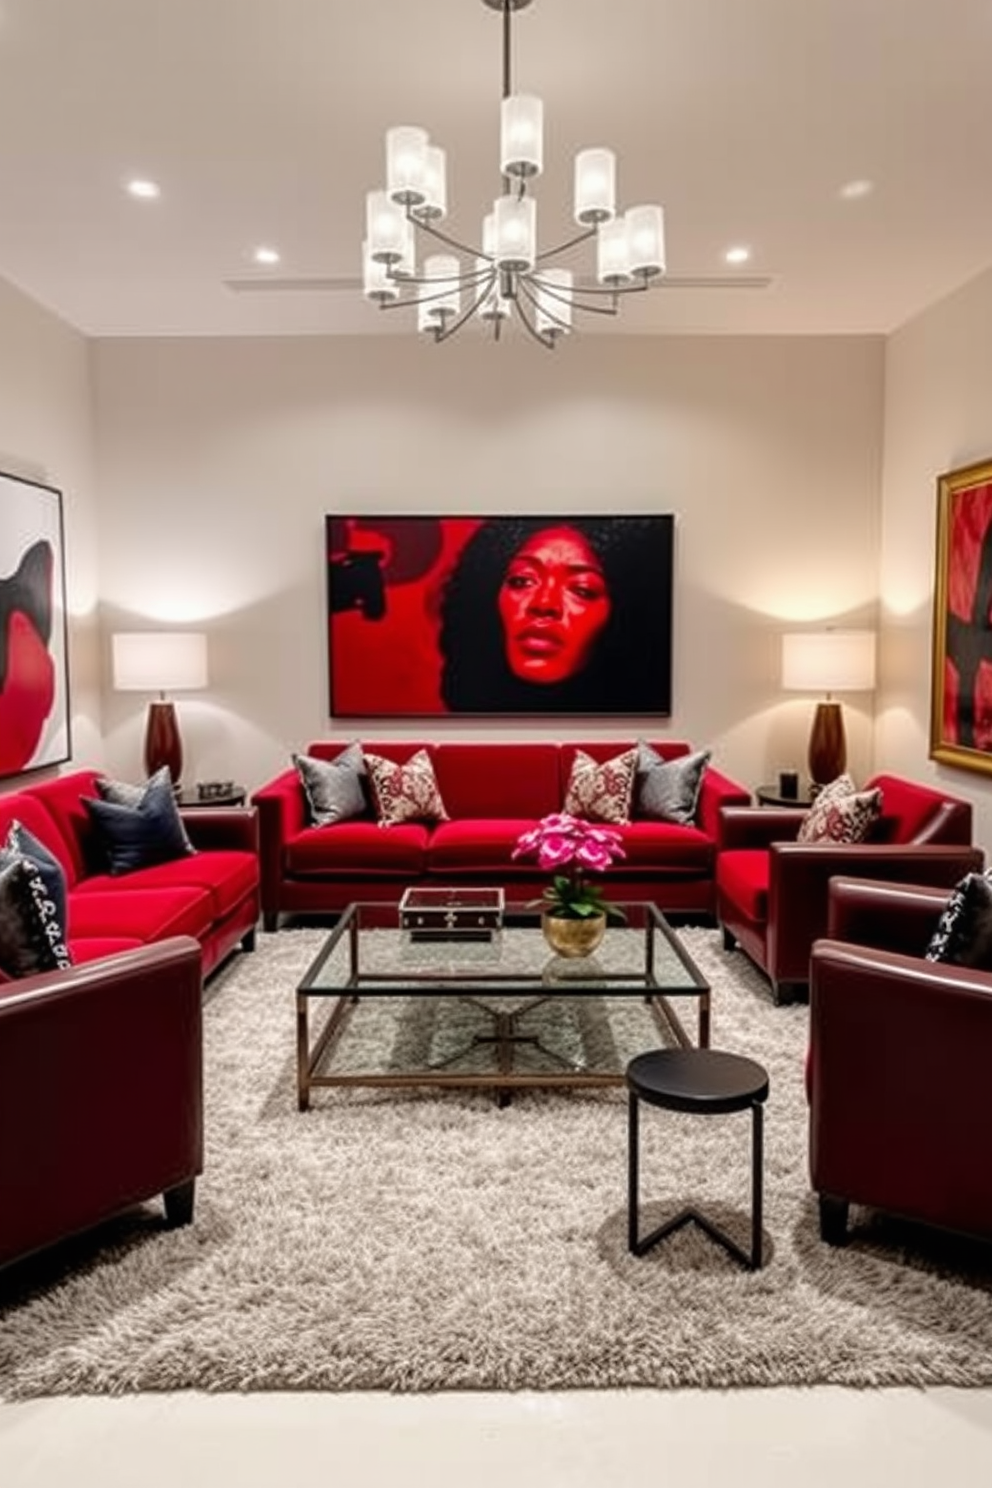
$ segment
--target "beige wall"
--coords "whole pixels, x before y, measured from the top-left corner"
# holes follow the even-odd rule
[[[672,511],[677,518],[673,717],[669,721],[573,722],[554,725],[561,734],[627,737],[641,730],[714,746],[716,763],[752,785],[804,760],[813,699],[783,696],[779,688],[778,636],[791,621],[875,622],[877,591],[884,347],[871,338],[578,338],[551,357],[524,343],[494,347],[469,335],[442,349],[404,338],[108,341],[94,347],[100,486],[101,604],[105,654],[112,629],[158,622],[203,626],[209,634],[211,687],[180,701],[189,775],[234,777],[254,786],[287,763],[290,749],[337,730],[327,711],[322,517],[328,512]],[[144,700],[105,692],[107,763],[132,777],[139,766]],[[341,734],[469,737],[495,729],[448,720],[396,725],[348,720]],[[858,776],[871,768],[869,698],[847,703],[850,763]],[[540,736],[549,725],[507,722],[514,736]]]
[[[93,426],[90,390],[89,346],[85,338],[0,279],[0,470],[53,485],[62,491],[66,558],[72,748],[76,762],[100,762],[102,731],[97,620],[98,577],[96,503],[93,461]],[[0,789],[18,784],[0,781]]]
[[[876,756],[886,764],[917,779],[931,778],[974,802],[977,840],[992,854],[992,778],[929,761],[930,665],[937,475],[992,456],[992,270],[913,320],[889,339],[886,354],[885,438],[882,495],[882,554],[880,584],[885,640],[882,659],[882,685],[877,702]]]

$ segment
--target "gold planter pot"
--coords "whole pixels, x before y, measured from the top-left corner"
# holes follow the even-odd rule
[[[541,920],[543,933],[550,947],[561,957],[581,957],[589,955],[598,947],[604,937],[607,921],[605,914],[583,919],[571,919],[544,912]]]

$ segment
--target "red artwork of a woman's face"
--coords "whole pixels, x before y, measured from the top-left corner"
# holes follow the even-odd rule
[[[522,680],[551,686],[573,677],[584,668],[611,613],[611,598],[600,560],[581,533],[565,524],[538,532],[519,548],[509,564],[499,592],[499,610],[503,628],[506,661],[513,674]]]

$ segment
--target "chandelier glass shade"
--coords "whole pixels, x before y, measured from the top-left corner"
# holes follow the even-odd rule
[[[527,188],[543,171],[543,103],[538,97],[513,92],[510,63],[512,15],[532,0],[482,0],[487,7],[501,11],[503,24],[503,92],[500,123],[500,169],[503,187],[483,221],[479,244],[463,243],[440,228],[448,212],[445,153],[420,126],[400,125],[386,133],[386,188],[367,193],[363,270],[364,295],[383,309],[416,307],[418,329],[440,343],[473,320],[483,321],[498,340],[504,323],[514,318],[543,346],[552,350],[573,328],[574,311],[616,315],[622,295],[646,289],[653,278],[665,272],[664,218],[661,206],[642,203],[619,213],[616,204],[616,160],[613,151],[601,147],[581,149],[575,157],[573,215],[578,232],[549,250],[538,247],[537,200]],[[555,261],[595,239],[595,275],[581,279]]]

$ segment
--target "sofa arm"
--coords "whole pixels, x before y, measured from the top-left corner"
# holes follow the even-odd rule
[[[306,826],[304,794],[296,769],[289,769],[251,795],[252,803],[258,811],[259,833],[261,907],[266,920],[270,922],[279,912],[283,871],[283,852],[285,845]]]
[[[833,939],[922,957],[950,896],[947,887],[941,887],[845,877],[832,877],[828,887],[827,937]]]
[[[747,788],[708,766],[703,772],[697,806],[696,817],[698,826],[714,843],[718,842],[720,827],[720,814],[723,807],[739,806],[746,807],[750,805],[751,797]]]
[[[774,843],[770,848],[768,914],[769,956],[778,981],[807,981],[810,950],[815,939],[827,934],[829,880],[837,875],[952,887],[966,872],[982,868],[983,852],[975,847],[813,843]]]
[[[259,847],[259,832],[257,811],[251,806],[244,807],[192,808],[181,812],[183,823],[190,841],[197,850],[242,850],[257,854]]]
[[[721,806],[716,841],[720,850],[768,848],[774,841],[794,841],[806,813],[805,809],[793,808],[757,807],[749,806]]]
[[[201,959],[199,944],[190,937],[177,937],[101,960],[3,984],[0,995],[0,1265],[81,1230],[154,1195],[184,1189],[191,1203],[192,1182],[203,1166],[202,1097]]]
[[[992,1125],[992,1086],[988,1078],[988,1051],[992,1044],[992,978],[987,972],[928,962],[913,957],[821,939],[813,949],[811,961],[809,1090],[810,1100],[810,1169],[813,1188],[820,1194],[975,1233],[992,1232],[992,1188],[987,1159],[987,1138]]]

